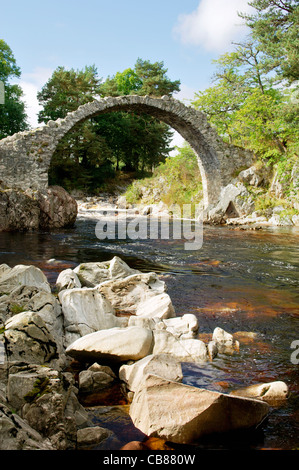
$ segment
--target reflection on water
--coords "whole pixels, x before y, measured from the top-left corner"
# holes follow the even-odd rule
[[[224,392],[247,385],[266,381],[283,380],[289,385],[290,397],[282,407],[273,410],[259,435],[252,438],[247,446],[255,448],[277,448],[290,449],[299,447],[298,365],[291,363],[291,342],[299,339],[299,228],[270,228],[257,231],[247,231],[222,227],[204,227],[203,249],[195,251],[184,251],[184,240],[109,240],[99,241],[95,235],[96,220],[77,220],[76,228],[49,233],[0,233],[0,262],[13,266],[17,264],[33,264],[41,268],[54,286],[59,271],[82,262],[107,260],[118,254],[132,267],[144,271],[154,271],[162,275],[166,283],[177,314],[192,313],[199,317],[200,333],[208,339],[217,325],[240,337],[240,352],[232,356],[219,356],[211,363],[203,365],[183,364],[185,383]],[[211,444],[205,441],[207,449]],[[223,443],[213,444],[221,447]]]

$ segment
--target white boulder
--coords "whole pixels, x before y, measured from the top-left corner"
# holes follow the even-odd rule
[[[115,256],[112,260],[103,262],[93,262],[83,263],[76,267],[74,270],[81,282],[83,286],[90,287],[94,287],[99,284],[108,280],[124,278],[131,275],[139,273],[139,271],[131,268],[119,257]]]
[[[174,358],[179,361],[186,362],[204,362],[209,360],[208,350],[204,342],[200,340],[196,339],[180,339],[175,336],[170,332],[166,330],[153,330],[154,340],[153,355],[162,354],[169,354]]]
[[[117,328],[118,327],[99,331],[84,336],[73,343],[66,349],[66,354],[78,360],[94,360],[98,362],[109,361],[118,363],[132,360],[136,361],[150,354],[152,350],[153,336],[151,330],[137,327]]]
[[[147,377],[135,393],[130,409],[130,415],[135,426],[149,437],[157,437],[172,442],[182,444],[189,444],[196,443],[202,436],[217,433],[229,432],[234,430],[255,428],[263,421],[269,412],[269,405],[259,400],[231,396],[182,384],[151,375]]]
[[[139,314],[144,314],[149,311],[150,313],[149,306],[146,302],[158,295],[164,294],[166,290],[165,283],[159,279],[155,273],[142,273],[138,274],[135,274],[122,279],[112,280],[104,282],[98,285],[97,289],[102,293],[105,298],[109,300],[117,313],[124,315],[136,315],[139,307]],[[168,302],[168,309],[170,309],[170,305]],[[144,303],[144,309],[142,306]],[[166,297],[164,297],[165,302]]]
[[[59,293],[59,300],[60,300],[64,317],[65,337],[65,343],[67,346],[80,337],[99,330],[108,329],[118,326],[122,326],[125,319],[115,317],[114,309],[109,301],[95,288],[89,288],[81,289],[75,288],[73,289],[64,290]]]
[[[36,287],[47,292],[51,292],[51,288],[44,273],[38,268],[34,266],[18,265],[10,269],[5,268],[0,271],[0,292],[10,292],[15,288],[21,286],[29,286]]]
[[[148,375],[157,375],[166,379],[177,382],[181,382],[183,378],[181,364],[171,356],[166,354],[162,354],[158,355],[150,355],[130,365],[121,365],[119,372],[119,378],[126,383],[128,389],[135,392]]]
[[[136,310],[136,316],[147,318],[167,319],[175,316],[174,306],[173,308],[172,302],[168,294],[162,293],[148,298],[144,301],[138,304]]]
[[[216,327],[213,332],[212,339],[212,341],[216,343],[218,350],[219,353],[224,353],[231,354],[235,351],[239,351],[239,341],[235,340],[232,334],[227,332],[223,329],[219,327]]]
[[[186,314],[181,317],[169,318],[163,320],[167,330],[173,334],[185,338],[192,338],[197,334],[199,326],[198,321],[195,315],[191,314]]]
[[[265,383],[252,385],[244,388],[232,391],[229,395],[238,396],[259,399],[266,402],[271,405],[274,405],[279,402],[286,399],[288,395],[288,387],[286,383],[282,381],[274,381],[276,382]]]
[[[56,286],[58,289],[58,291],[61,291],[65,289],[81,288],[81,284],[79,279],[76,273],[71,269],[66,269],[61,272],[58,277],[56,282]]]

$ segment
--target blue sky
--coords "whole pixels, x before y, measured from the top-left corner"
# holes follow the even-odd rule
[[[33,0],[0,0],[0,38],[5,40],[11,48],[22,72],[19,84],[23,87],[30,124],[35,127],[38,108],[36,94],[50,77],[52,73],[58,66],[79,69],[87,65],[95,64],[99,75],[103,79],[129,67],[133,68],[138,57],[154,62],[163,61],[170,79],[181,81],[181,92],[175,97],[184,101],[192,99],[196,91],[206,89],[211,83],[211,78],[215,68],[211,61],[231,48],[231,41],[241,39],[248,32],[235,11],[248,11],[247,0],[84,0],[53,0],[49,1]]]

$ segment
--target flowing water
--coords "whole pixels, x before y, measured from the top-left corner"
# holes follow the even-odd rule
[[[299,448],[299,400],[298,396],[299,374],[298,355],[291,344],[299,339],[299,228],[266,228],[258,231],[224,227],[204,227],[202,249],[194,251],[184,251],[184,240],[98,240],[95,234],[96,220],[79,218],[74,228],[51,233],[43,231],[32,233],[0,233],[0,263],[6,263],[12,267],[17,264],[32,264],[41,268],[53,286],[60,271],[69,267],[75,267],[78,263],[92,261],[106,261],[117,254],[132,267],[145,272],[154,271],[160,274],[167,285],[177,316],[192,312],[198,317],[200,326],[199,337],[204,340],[209,340],[214,329],[218,326],[234,334],[240,343],[240,352],[230,356],[221,355],[205,365],[183,364],[184,383],[226,393],[234,389],[253,384],[281,380],[289,386],[289,399],[280,406],[272,408],[268,418],[257,431],[249,436],[241,433],[225,441],[223,437],[217,440],[204,439],[199,444],[199,448],[207,448],[292,449]]]

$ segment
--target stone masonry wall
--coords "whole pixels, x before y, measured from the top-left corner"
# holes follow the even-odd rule
[[[147,96],[133,96],[129,95],[115,98],[110,97],[94,101],[81,106],[76,111],[68,113],[66,118],[48,122],[45,126],[25,132],[21,132],[0,141],[0,185],[5,188],[43,190],[48,187],[48,172],[53,154],[60,139],[76,124],[97,115],[115,111],[129,111],[147,113],[165,122],[181,134],[184,139],[191,145],[198,157],[198,161],[202,176],[205,207],[214,206],[219,199],[221,188],[229,184],[235,171],[239,168],[249,167],[252,163],[253,154],[237,147],[226,144],[209,124],[204,114],[184,105],[179,101],[168,97],[164,97],[160,99]]]

